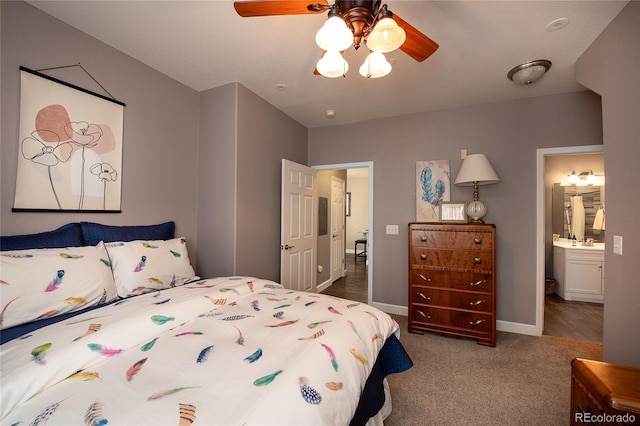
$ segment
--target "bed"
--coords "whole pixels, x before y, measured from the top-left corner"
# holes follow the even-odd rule
[[[120,227],[83,222],[69,224],[48,233],[1,237],[0,301],[1,305],[1,424],[92,425],[123,424],[182,425],[311,425],[381,424],[392,408],[385,376],[407,370],[413,364],[398,339],[398,325],[390,316],[372,306],[326,295],[288,290],[274,281],[242,276],[199,278],[191,267],[184,238],[175,238],[174,222],[145,226]]]

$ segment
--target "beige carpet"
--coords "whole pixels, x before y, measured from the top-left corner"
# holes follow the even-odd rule
[[[602,360],[602,344],[544,335],[537,337],[504,332],[498,332],[496,348],[477,345],[474,340],[446,337],[432,333],[412,334],[407,331],[407,317],[393,316],[401,327],[401,341],[414,362],[414,366],[406,372],[388,376],[392,397],[393,411],[385,422],[386,426],[403,425],[568,425],[570,415],[570,362],[574,357]]]

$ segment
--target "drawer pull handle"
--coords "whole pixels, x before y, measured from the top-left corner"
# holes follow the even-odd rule
[[[482,239],[480,238],[474,238],[474,243],[478,245],[482,244]]]
[[[427,241],[427,237],[423,235],[423,236],[420,237],[420,239],[422,242],[426,242]]]
[[[419,310],[418,309],[418,313],[423,317],[429,319],[431,319],[430,315],[426,315],[426,314]]]
[[[475,321],[470,321],[469,324],[472,325],[478,325],[482,324],[485,320],[481,319],[479,319]]]
[[[476,264],[480,264],[482,261],[482,259],[477,257],[474,258],[474,263]]]
[[[485,282],[485,280],[478,280],[480,281],[470,283],[471,286],[478,286]]]
[[[422,274],[418,274],[419,277],[423,280],[429,282],[431,281],[431,278],[428,278],[426,277]]]
[[[477,306],[481,304],[486,303],[485,300],[478,300],[474,302],[470,302],[470,305],[473,306]]]
[[[427,300],[431,300],[431,298],[427,296],[425,296],[422,292],[418,292],[418,295],[423,299]]]
[[[426,260],[427,259],[427,255],[425,253],[421,253],[420,256],[420,257],[422,260]]]

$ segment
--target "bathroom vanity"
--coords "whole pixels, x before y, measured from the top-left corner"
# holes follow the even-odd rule
[[[604,243],[596,243],[592,246],[584,246],[579,242],[575,247],[569,241],[553,241],[553,249],[554,277],[557,281],[556,294],[566,300],[585,301],[589,302],[604,303]]]

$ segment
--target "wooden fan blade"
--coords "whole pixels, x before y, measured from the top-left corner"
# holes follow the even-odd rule
[[[404,52],[419,62],[422,62],[434,53],[438,49],[439,45],[414,27],[395,14],[393,14],[393,18],[398,25],[406,31],[406,42],[399,48]]]
[[[234,2],[234,7],[239,16],[246,17],[270,16],[281,15],[288,15],[311,14],[319,13],[328,10],[328,4],[326,0],[264,0],[260,1],[238,1]],[[307,8],[309,5],[313,5],[312,9]]]

